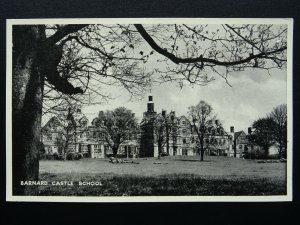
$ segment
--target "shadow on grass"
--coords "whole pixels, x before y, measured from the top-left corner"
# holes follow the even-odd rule
[[[205,160],[205,159],[202,161],[201,161],[198,159],[199,160],[195,159],[173,159],[173,161],[179,161],[194,162],[200,162],[198,163],[207,162],[212,162],[212,160]]]
[[[40,180],[48,181],[49,185],[39,187],[39,195],[42,196],[250,196],[273,195],[282,195],[286,194],[286,185],[285,181],[273,179],[260,178],[252,179],[246,178],[240,179],[240,177],[230,178],[216,178],[212,179],[208,177],[202,177],[189,174],[176,174],[152,177],[137,176],[129,175],[112,175],[108,174],[104,175],[98,174],[56,174],[56,176],[48,173],[44,173],[40,175]],[[73,185],[70,186],[64,185],[59,186],[55,185],[51,185],[51,181],[72,181]],[[90,182],[89,185],[79,185],[83,181]],[[90,185],[93,182],[101,182],[102,185]]]

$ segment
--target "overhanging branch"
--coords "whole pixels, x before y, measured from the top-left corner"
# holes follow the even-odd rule
[[[199,57],[193,58],[180,58],[169,52],[167,50],[160,47],[147,32],[141,24],[134,24],[137,30],[144,39],[154,50],[168,58],[173,62],[177,64],[182,63],[195,63],[199,62],[206,63],[211,63],[215,65],[224,66],[232,66],[246,63],[256,58],[265,58],[269,55],[275,54],[276,53],[281,52],[287,49],[287,47],[285,46],[281,48],[274,50],[266,52],[262,52],[258,54],[248,56],[246,58],[235,61],[230,61],[228,62],[224,61],[220,61],[213,59],[206,58],[201,55]]]
[[[85,24],[81,24],[77,25],[71,24],[73,25],[66,25],[62,27],[59,28],[56,33],[53,34],[53,35],[48,38],[47,37],[46,43],[50,45],[53,45],[68,35],[72,33],[76,32],[85,27],[89,25]]]

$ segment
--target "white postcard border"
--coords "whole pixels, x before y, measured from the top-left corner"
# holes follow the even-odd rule
[[[36,202],[275,202],[292,201],[293,173],[292,175],[293,161],[293,153],[292,155],[293,143],[293,80],[292,76],[293,72],[292,68],[293,62],[293,19],[289,18],[101,18],[78,19],[8,19],[6,23],[6,112],[6,201]],[[249,24],[286,24],[288,28],[287,68],[287,100],[288,122],[288,142],[287,153],[288,157],[287,164],[287,195],[265,196],[153,196],[129,197],[125,196],[119,197],[101,197],[79,196],[74,197],[68,196],[13,196],[12,193],[12,25],[39,24],[97,24],[104,23],[108,24],[123,23],[130,24],[135,23],[152,24],[159,23],[161,24],[176,23],[202,24],[200,23],[213,24],[231,23],[238,24],[246,23]]]

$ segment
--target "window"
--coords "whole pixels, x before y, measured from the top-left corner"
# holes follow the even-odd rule
[[[82,126],[86,127],[87,125],[87,121],[85,120],[83,120],[81,124]]]
[[[183,144],[186,144],[186,139],[184,137],[183,142]]]
[[[182,125],[185,125],[186,123],[186,121],[182,121]]]
[[[173,156],[177,155],[177,148],[175,146],[173,149]]]
[[[87,145],[83,145],[82,143],[81,148],[81,152],[83,153],[87,153],[88,152],[88,148]]]
[[[191,138],[191,143],[194,143],[195,139],[194,141],[194,137]]]
[[[243,146],[241,145],[239,145],[239,149],[242,149]]]
[[[185,130],[184,128],[182,131],[183,134],[186,134],[187,132],[186,128]]]
[[[101,153],[101,145],[95,145],[94,147],[94,151],[97,153]]]

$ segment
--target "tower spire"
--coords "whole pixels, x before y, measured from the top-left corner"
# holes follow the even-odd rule
[[[148,112],[154,112],[154,106],[153,97],[151,94],[148,96],[147,111]]]

